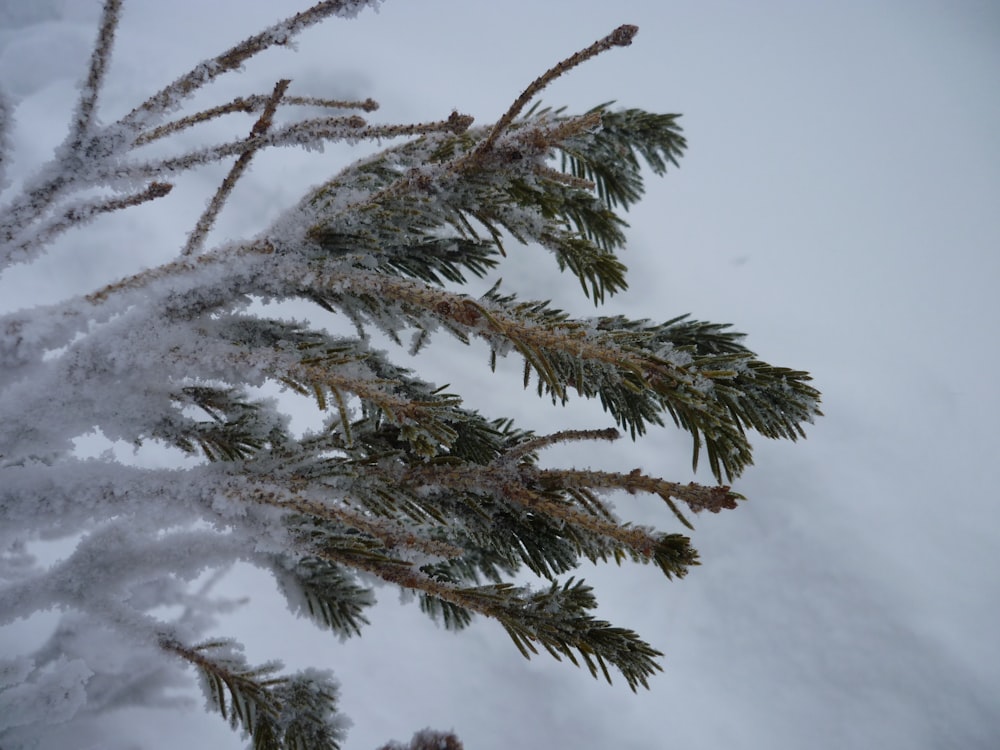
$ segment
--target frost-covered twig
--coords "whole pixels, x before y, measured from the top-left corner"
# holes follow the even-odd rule
[[[199,89],[224,74],[239,69],[246,60],[273,46],[284,46],[290,44],[294,37],[310,26],[317,24],[332,15],[351,17],[367,6],[376,6],[381,0],[323,0],[310,8],[287,18],[248,38],[212,59],[197,66],[154,95],[123,118],[121,124],[138,132],[150,128],[167,113],[174,111],[182,101]]]
[[[271,95],[254,95],[246,97],[239,97],[224,105],[210,108],[192,115],[181,118],[144,133],[136,139],[135,143],[138,147],[224,115],[234,113],[252,113],[263,110],[271,100]],[[281,99],[282,104],[289,106],[297,105],[335,109],[358,109],[368,112],[378,110],[378,104],[371,98],[361,101],[332,100],[312,97],[286,96]]]
[[[34,248],[42,248],[62,233],[86,224],[98,215],[121,210],[164,197],[169,194],[173,187],[171,183],[153,181],[144,189],[127,196],[90,201],[62,207],[61,214],[39,224],[30,237],[10,244],[15,253],[27,254]]]
[[[355,142],[436,133],[459,133],[469,124],[469,118],[454,114],[447,119],[430,123],[378,125],[370,126],[359,116],[317,118],[293,123],[269,132],[256,133],[245,139],[237,140],[163,159],[130,165],[127,169],[128,176],[134,179],[148,179],[161,174],[188,170],[233,156],[240,156],[267,148],[290,146],[304,146],[308,148],[320,148],[324,142],[342,141]],[[111,179],[122,172],[121,166],[109,165],[94,172],[95,179]]]
[[[474,153],[477,157],[487,153],[493,146],[498,138],[509,126],[531,100],[544,88],[555,79],[589,59],[613,47],[630,45],[639,28],[633,25],[622,25],[609,34],[588,47],[561,61],[533,81],[511,105],[492,128],[487,136],[477,147]]]
[[[521,443],[505,452],[502,460],[507,463],[515,462],[530,454],[542,449],[559,443],[580,440],[607,440],[611,441],[618,440],[621,436],[618,430],[611,428],[605,429],[583,430],[563,430],[547,435],[539,436]]]
[[[105,0],[103,7],[98,37],[90,60],[88,73],[67,138],[60,150],[55,167],[29,188],[0,214],[0,271],[12,262],[28,262],[44,243],[33,236],[17,242],[20,234],[40,219],[52,204],[68,191],[81,175],[74,174],[80,166],[101,156],[113,148],[111,131],[99,132],[94,127],[97,102],[109,61],[115,32],[119,22],[121,0]]]
[[[118,27],[122,4],[122,0],[104,0],[97,42],[91,56],[87,78],[82,90],[75,118],[71,128],[69,140],[71,149],[76,150],[82,147],[92,129],[96,111],[98,97],[102,88],[106,71],[110,61],[112,47],[115,33]]]
[[[207,234],[226,200],[237,182],[249,165],[255,150],[251,148],[240,153],[237,159],[213,196],[208,206],[199,219],[182,251],[182,255],[191,255],[199,251]],[[249,140],[265,134],[270,130],[275,112],[290,84],[290,79],[283,79],[277,82],[271,95],[265,105],[262,113],[251,129]]]

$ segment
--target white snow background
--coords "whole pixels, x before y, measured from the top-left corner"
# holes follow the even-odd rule
[[[499,627],[480,618],[463,634],[448,634],[384,587],[364,636],[342,643],[289,614],[268,579],[239,568],[226,577],[218,592],[251,600],[217,628],[245,643],[251,664],[281,657],[289,668],[331,667],[342,681],[343,709],[354,721],[347,750],[373,748],[427,726],[455,730],[469,750],[522,748],[739,750],[1000,748],[1000,506],[993,482],[1000,408],[997,390],[1000,259],[1000,6],[986,1],[729,2],[388,0],[352,21],[331,20],[302,34],[296,52],[272,51],[198,96],[202,106],[269,90],[279,77],[292,77],[292,95],[374,98],[383,106],[369,121],[429,121],[459,109],[485,123],[498,117],[529,82],[552,64],[626,22],[641,27],[632,47],[611,50],[559,80],[542,94],[545,103],[583,110],[610,99],[655,111],[680,112],[690,147],[678,170],[648,183],[647,199],[630,214],[630,291],[611,299],[605,311],[663,320],[688,312],[698,319],[733,323],[764,361],[811,371],[826,413],[799,444],[755,440],[756,463],[734,487],[751,499],[734,512],[698,517],[693,538],[704,564],[678,583],[642,568],[582,570],[602,601],[601,616],[637,631],[666,653],[665,671],[640,695],[543,656],[525,662]],[[23,180],[61,141],[96,30],[99,5],[92,0],[0,0],[0,85],[18,104],[10,177]],[[45,260],[0,276],[0,313],[57,299],[173,258],[227,166],[184,177],[168,198],[107,218],[60,241]],[[104,122],[116,118],[192,65],[308,4],[307,0],[127,0],[101,110]],[[610,425],[598,406],[575,400],[563,411],[520,389],[518,362],[490,375],[484,349],[439,345],[417,362],[425,377],[463,393],[472,407],[542,430]],[[249,235],[362,150],[333,145],[322,154],[283,150],[260,154],[225,209],[209,243]],[[44,748],[236,748],[242,742],[196,701],[187,709],[129,710],[47,740]],[[688,440],[665,428],[640,441],[549,450],[549,461],[691,479]],[[508,289],[590,315],[577,283],[537,248],[518,249],[500,270]],[[43,640],[55,620],[47,615],[0,630],[0,652],[12,656]],[[671,517],[652,498],[618,497],[616,510],[633,520],[672,529]],[[212,140],[212,132],[246,133],[252,121],[233,118],[183,138]]]

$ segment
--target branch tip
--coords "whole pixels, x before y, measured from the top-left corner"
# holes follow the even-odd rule
[[[555,79],[586,61],[616,46],[629,46],[638,31],[638,26],[626,24],[619,27],[607,36],[561,61],[533,81],[522,93],[496,123],[490,132],[473,153],[475,157],[480,157],[492,149],[497,139],[510,125],[528,103],[532,99],[544,88]]]
[[[474,121],[474,117],[462,114],[454,110],[448,117],[447,122],[451,131],[455,134],[462,134],[471,126]]]
[[[624,24],[613,31],[606,39],[614,46],[629,46],[639,31],[639,26],[628,24]]]

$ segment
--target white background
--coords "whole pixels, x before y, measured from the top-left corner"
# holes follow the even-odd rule
[[[457,110],[491,122],[545,68],[625,22],[641,26],[633,46],[611,51],[549,87],[542,100],[580,110],[611,99],[655,111],[681,112],[690,147],[680,169],[650,183],[647,199],[630,214],[630,291],[611,300],[605,311],[662,320],[689,312],[699,319],[733,323],[765,361],[812,371],[827,414],[798,445],[755,440],[757,463],[735,487],[752,499],[733,512],[698,518],[693,539],[705,564],[679,583],[637,567],[581,571],[598,589],[604,617],[637,630],[666,654],[664,672],[639,696],[544,657],[525,662],[499,627],[481,620],[459,636],[438,629],[386,587],[362,638],[342,643],[287,614],[268,580],[237,569],[223,592],[253,600],[218,629],[245,641],[250,661],[333,668],[343,682],[343,709],[355,722],[346,748],[373,748],[425,726],[455,730],[470,750],[513,748],[635,749],[990,748],[1000,746],[1000,513],[994,481],[1000,399],[996,395],[1000,212],[1000,10],[990,2],[577,2],[389,0],[353,21],[331,20],[301,36],[298,53],[274,50],[198,98],[203,105],[270,90],[277,77],[291,77],[293,95],[375,97],[382,105],[371,121],[427,121]],[[29,175],[60,141],[96,28],[98,4],[85,0],[0,0],[0,84],[18,103],[13,178]],[[287,0],[127,0],[101,116],[110,122],[190,66],[305,5]],[[225,169],[183,178],[168,200],[101,222],[59,244],[47,260],[0,276],[0,310],[54,300],[173,257]],[[610,424],[597,406],[575,401],[564,413],[520,390],[518,363],[490,376],[484,349],[440,346],[420,358],[426,377],[465,392],[471,405],[541,430]],[[304,191],[365,150],[337,146],[321,154],[284,151],[259,156],[222,216],[212,241],[253,234]],[[48,747],[239,747],[223,721],[193,709],[126,711],[73,736],[52,735]],[[649,472],[685,482],[692,478],[686,437],[664,428],[636,444],[580,445],[548,454],[551,462]],[[540,248],[522,248],[500,270],[507,289],[588,315],[592,307]],[[671,518],[651,498],[616,498],[622,516],[672,529]],[[20,649],[52,623],[45,617],[0,632],[0,649]],[[251,122],[232,120],[193,139],[245,132]]]

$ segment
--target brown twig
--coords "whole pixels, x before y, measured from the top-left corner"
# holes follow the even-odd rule
[[[98,37],[91,56],[86,84],[82,90],[74,127],[72,141],[75,147],[79,148],[85,139],[86,133],[90,130],[96,111],[97,99],[103,83],[109,60],[115,33],[118,26],[122,0],[105,0],[103,7]]]
[[[254,154],[257,149],[250,149],[241,153],[217,190],[210,203],[199,219],[186,244],[182,251],[182,255],[193,255],[200,249],[210,229],[238,180],[246,170]],[[272,125],[274,113],[290,83],[290,79],[281,79],[277,83],[260,116],[253,126],[247,140],[258,139],[265,135]]]
[[[238,97],[230,102],[176,120],[144,133],[136,138],[135,145],[144,145],[193,126],[227,114],[240,113],[251,113],[262,110],[271,99],[270,95],[253,95],[246,97]],[[377,110],[379,105],[371,98],[361,101],[332,100],[313,97],[284,97],[280,104],[288,106],[311,106],[335,109],[358,109],[368,112]]]
[[[587,60],[613,47],[630,45],[638,30],[636,25],[622,25],[605,37],[558,63],[536,79],[528,86],[496,123],[489,134],[477,147],[473,153],[476,158],[491,150],[497,139],[506,129],[534,96],[552,81]]]
[[[584,470],[543,470],[541,474],[551,473],[554,481],[564,488],[577,487],[591,489],[622,489],[630,493],[642,492],[658,495],[668,506],[677,518],[688,528],[694,528],[677,507],[672,498],[682,501],[695,513],[707,510],[715,514],[724,509],[737,509],[737,500],[744,499],[742,495],[732,492],[728,486],[708,486],[691,482],[686,485],[649,476],[637,469],[627,474]]]
[[[372,126],[367,128],[358,135],[362,137],[373,138],[423,135],[438,132],[444,132],[459,134],[465,132],[474,120],[470,115],[463,115],[457,112],[452,112],[447,119],[428,123],[403,124]]]
[[[85,296],[84,299],[91,304],[100,304],[117,294],[142,288],[146,285],[161,279],[192,272],[199,268],[213,264],[229,262],[235,257],[254,255],[268,255],[274,252],[274,248],[268,241],[256,241],[234,248],[225,248],[221,251],[205,253],[190,259],[182,258],[145,270],[111,283]]]
[[[283,46],[288,44],[291,38],[305,29],[352,5],[351,0],[323,0],[310,8],[286,19],[243,41],[212,59],[195,67],[137,107],[121,120],[120,124],[141,129],[145,118],[154,113],[167,112],[192,93],[225,73],[238,69],[246,60],[273,46]]]
[[[86,146],[88,132],[92,126],[96,110],[98,96],[106,72],[115,31],[118,25],[122,0],[105,0],[102,13],[98,37],[91,56],[86,84],[83,88],[68,142],[73,154]],[[65,191],[74,181],[62,170],[57,176],[15,200],[0,216],[0,244],[14,240],[19,232],[41,217],[45,212]],[[13,248],[8,246],[0,255],[0,268],[15,260]],[[33,241],[14,246],[20,250],[38,243]]]
[[[451,491],[474,491],[481,487],[491,487],[496,496],[530,511],[540,513],[550,518],[618,542],[648,560],[657,544],[656,538],[642,527],[624,525],[616,521],[608,509],[594,499],[599,507],[582,509],[573,505],[553,501],[547,494],[553,489],[588,489],[592,486],[605,488],[625,488],[621,482],[607,483],[608,477],[616,476],[625,478],[629,475],[615,475],[605,472],[593,472],[554,470],[541,470],[527,464],[519,464],[515,475],[504,465],[476,465],[468,467],[448,466],[422,466],[404,471],[402,479],[407,484],[444,487]],[[592,485],[580,480],[581,476],[592,476],[594,481]]]
[[[152,182],[145,190],[120,198],[116,198],[75,207],[68,208],[59,216],[44,224],[26,240],[12,246],[14,251],[26,251],[32,246],[45,243],[67,230],[79,225],[99,214],[112,212],[139,205],[167,195],[172,189],[172,184],[163,182]]]

